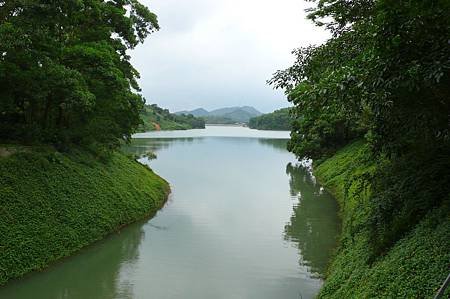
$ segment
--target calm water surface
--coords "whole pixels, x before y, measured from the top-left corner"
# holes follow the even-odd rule
[[[268,132],[236,127],[209,127],[205,130],[147,133],[136,135],[132,145],[125,151],[142,154],[152,149],[159,157],[151,162],[142,157],[141,162],[149,165],[159,174],[171,183],[172,193],[168,203],[153,219],[132,225],[42,272],[29,275],[0,289],[0,298],[222,298],[226,299],[239,298],[313,298],[322,284],[321,276],[324,272],[339,231],[336,203],[330,195],[323,191],[310,174],[296,162],[294,156],[285,150],[288,132]]]

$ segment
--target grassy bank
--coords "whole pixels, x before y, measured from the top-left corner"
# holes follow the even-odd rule
[[[146,167],[117,152],[112,154],[108,159],[101,160],[85,152],[73,151],[69,154],[63,154],[47,148],[35,149],[8,150],[0,158],[0,286],[13,278],[19,277],[28,272],[45,268],[52,262],[68,255],[118,229],[122,226],[151,215],[161,208],[165,201],[169,192],[168,184]]]
[[[318,298],[432,298],[448,274],[450,261],[450,209],[447,199],[442,204],[428,212],[418,223],[411,227],[381,254],[373,258],[370,251],[370,243],[372,236],[368,227],[369,220],[374,214],[370,204],[373,180],[377,168],[386,161],[372,161],[369,149],[363,142],[356,142],[342,149],[335,155],[317,166],[315,172],[318,179],[330,190],[334,193],[340,204],[343,224],[341,243],[330,266],[325,283]],[[395,217],[400,217],[401,212],[394,213]],[[450,294],[448,290],[446,295]]]

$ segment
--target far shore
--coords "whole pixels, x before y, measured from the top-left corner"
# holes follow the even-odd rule
[[[238,127],[248,127],[248,125],[244,123],[239,123],[235,124],[205,124],[205,126],[223,126]]]

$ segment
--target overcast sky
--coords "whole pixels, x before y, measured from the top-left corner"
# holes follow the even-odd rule
[[[189,110],[202,107],[208,110],[229,106],[251,105],[263,112],[269,112],[289,105],[281,91],[275,91],[265,83],[276,70],[285,68],[291,65],[293,61],[291,50],[295,48],[324,42],[328,35],[322,28],[315,27],[311,22],[305,19],[304,9],[312,5],[302,0],[140,0],[157,14],[161,29],[147,38],[144,44],[139,46],[131,53],[132,62],[141,74],[140,84],[142,92],[148,103],[155,103],[172,111]]]

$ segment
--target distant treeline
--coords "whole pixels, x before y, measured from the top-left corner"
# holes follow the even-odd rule
[[[291,130],[292,128],[293,117],[291,115],[291,108],[284,108],[275,111],[271,113],[261,115],[250,119],[248,126],[253,129],[266,130]]]
[[[222,124],[227,125],[239,123],[236,120],[228,117],[220,116],[202,116],[201,118],[205,120],[206,123],[211,124]]]
[[[161,108],[155,104],[150,105],[145,105],[144,110],[140,113],[141,117],[142,123],[140,127],[139,126],[139,131],[168,130],[179,130],[201,128],[205,128],[205,120],[201,118],[197,118],[190,114],[187,115],[183,114],[179,115],[172,113],[170,113],[168,109]]]

